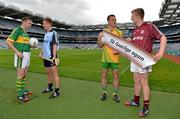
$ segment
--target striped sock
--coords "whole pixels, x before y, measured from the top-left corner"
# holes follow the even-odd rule
[[[22,84],[22,79],[18,79],[17,77],[16,81],[16,85],[17,91],[18,96],[21,96],[22,86],[23,82]]]
[[[26,79],[24,79],[26,78],[22,79],[22,89],[25,89],[26,83]]]

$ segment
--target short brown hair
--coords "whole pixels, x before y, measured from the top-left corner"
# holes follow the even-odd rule
[[[22,23],[23,22],[27,20],[33,21],[32,20],[30,17],[23,17],[22,19]]]
[[[144,8],[137,8],[133,10],[132,9],[131,13],[135,13],[143,19],[145,14],[144,10],[142,9]]]
[[[109,16],[108,14],[107,21],[109,21],[110,17],[115,17],[115,15],[114,14],[110,14]]]
[[[53,24],[53,22],[51,18],[50,17],[46,17],[46,19],[45,17],[43,21],[45,21],[51,24],[52,26]]]

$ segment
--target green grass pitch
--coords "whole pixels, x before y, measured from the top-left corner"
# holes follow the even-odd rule
[[[30,71],[28,75],[28,87],[33,91],[34,95],[32,100],[26,104],[20,105],[16,103],[16,94],[15,81],[16,75],[15,70],[13,67],[13,53],[8,50],[0,50],[0,119],[22,119],[20,118],[29,119],[47,119],[51,118],[72,119],[70,118],[77,119],[81,118],[84,119],[91,119],[95,118],[100,119],[115,119],[119,118],[124,119],[138,119],[137,114],[140,108],[130,108],[123,105],[123,102],[127,99],[131,98],[133,94],[133,90],[131,87],[133,86],[132,75],[129,71],[129,62],[127,59],[123,58],[120,59],[120,65],[121,69],[120,74],[120,81],[121,83],[119,95],[121,96],[121,102],[118,104],[113,101],[111,96],[112,94],[112,88],[111,83],[108,87],[108,98],[106,102],[101,102],[99,98],[101,90],[99,82],[100,81],[101,57],[101,50],[70,50],[66,49],[59,51],[59,54],[61,61],[59,68],[62,84],[61,96],[56,99],[51,100],[47,99],[50,94],[41,94],[41,90],[46,86],[46,75],[44,75],[44,69],[41,61],[38,57],[39,50],[34,50],[32,51]],[[150,114],[145,118],[150,119],[179,119],[180,105],[180,79],[180,66],[166,59],[162,59],[159,63],[153,66],[153,71],[150,76],[149,80],[151,89],[153,90],[151,94],[151,101]],[[108,77],[109,83],[113,82],[112,81],[111,72]]]

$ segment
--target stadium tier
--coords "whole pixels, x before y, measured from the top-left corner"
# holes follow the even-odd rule
[[[59,35],[59,42],[61,43],[61,47],[59,48],[97,48],[97,44],[96,46],[98,34],[106,27],[106,24],[94,25],[87,25],[83,26],[73,25],[68,25],[64,23],[61,23],[54,19],[53,23],[54,27],[53,27],[57,32]],[[4,9],[0,9],[0,37],[1,41],[0,44],[1,49],[6,47],[4,43],[2,43],[8,36],[14,28],[20,25],[21,18],[25,16],[28,16],[32,18],[33,24],[31,28],[30,28],[28,32],[30,36],[30,37],[34,37],[38,39],[40,42],[39,47],[43,46],[42,45],[41,42],[45,33],[42,26],[43,17],[44,16],[35,14],[35,15],[30,12],[24,10],[20,10],[15,7],[9,7],[4,4],[0,1],[0,7]],[[153,21],[153,22],[160,30],[163,33],[167,36],[168,40],[168,45],[167,47],[168,51],[173,51],[178,52],[175,54],[179,56],[180,39],[180,24],[178,24],[178,21],[172,22],[174,23],[168,24],[166,23],[168,19],[164,19],[166,20]],[[132,35],[132,31],[135,27],[133,23],[117,23],[117,27],[124,32],[124,36],[125,38],[133,36]],[[159,45],[159,40],[155,41],[154,50],[158,49]],[[172,5],[170,4],[169,4],[168,0],[166,0],[167,4]],[[15,11],[16,15],[11,14]],[[161,12],[165,12],[162,9]],[[163,5],[162,8],[164,8]]]
[[[103,28],[96,30],[98,29],[86,29],[88,28],[82,29],[84,28],[79,29],[79,27],[77,28],[74,27],[74,29],[66,29],[54,28],[58,33],[60,37],[60,42],[67,42],[71,39],[72,39],[74,43],[75,41],[83,43],[84,42],[89,41],[96,40],[99,32],[103,30],[106,26],[107,25],[103,25]],[[20,25],[20,22],[16,20],[12,19],[11,19],[0,17],[0,37],[2,38],[7,37],[14,28]],[[178,39],[180,36],[180,25],[173,25],[169,26],[167,26],[161,27],[163,26],[159,27],[159,28],[165,35],[169,37],[169,40],[174,38],[178,40]],[[41,25],[37,25],[33,24],[33,25],[28,32],[29,32],[32,37],[35,37],[39,39],[40,40],[42,40],[43,36],[45,33],[42,26]],[[118,28],[124,32],[124,36],[127,37],[131,37],[131,35],[132,29],[126,29]],[[98,25],[94,25],[94,27],[98,27]],[[94,42],[89,42],[92,43]]]

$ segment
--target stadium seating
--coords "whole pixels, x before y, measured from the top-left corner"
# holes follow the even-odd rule
[[[0,49],[8,48],[7,47],[5,43],[5,40],[1,40],[0,38]]]
[[[90,29],[86,29],[88,28],[82,29],[77,29],[82,26],[77,26],[77,28],[76,29],[73,25],[74,29],[64,29],[54,28],[57,32],[59,35],[59,42],[61,43],[61,47],[59,48],[86,48],[88,49],[93,48],[97,48],[97,44],[96,46],[98,34],[103,30],[101,29],[96,30]],[[166,35],[168,39],[168,43],[166,51],[174,55],[179,56],[180,54],[180,25],[176,25],[172,26],[169,26],[159,27],[160,31]],[[1,39],[6,39],[10,33],[11,33],[14,28],[20,25],[20,22],[16,20],[0,17],[0,37]],[[33,24],[31,28],[28,31],[30,37],[36,37],[40,42],[39,47],[42,47],[42,43],[45,32],[42,26],[40,25]],[[122,30],[124,33],[124,37],[131,37],[132,35],[132,30],[134,29],[122,29]],[[157,51],[159,47],[159,41],[156,41],[156,42],[153,47],[154,50]],[[6,46],[4,42],[4,40],[1,40],[1,48],[6,48]]]

